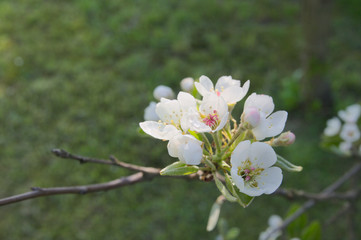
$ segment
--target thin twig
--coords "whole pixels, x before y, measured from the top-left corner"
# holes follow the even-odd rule
[[[358,162],[352,167],[342,176],[336,181],[323,190],[321,193],[327,195],[331,194],[345,182],[361,170],[361,162]],[[312,200],[309,200],[302,206],[293,214],[286,219],[285,220],[282,224],[282,225],[270,232],[265,238],[265,239],[269,239],[269,238],[273,233],[278,231],[283,230],[292,222],[295,220],[302,214],[310,208],[314,206],[316,202],[316,200],[314,199],[310,199]]]
[[[338,200],[347,200],[356,199],[359,195],[361,192],[361,188],[357,189],[354,189],[346,192],[340,193],[336,192],[332,192],[328,194],[320,193],[310,193],[300,190],[285,189],[279,188],[274,193],[274,194],[285,197],[286,198],[290,200],[299,199],[312,199],[317,201]]]
[[[112,165],[132,170],[137,171],[143,172],[149,174],[154,174],[159,173],[160,169],[155,168],[151,167],[146,167],[127,163],[120,161],[115,157],[114,156],[110,156],[110,160],[98,159],[86,157],[78,155],[72,154],[62,149],[53,149],[52,152],[53,153],[58,157],[66,159],[70,159],[77,160],[81,163],[95,163],[99,164]]]
[[[63,187],[46,188],[32,187],[31,191],[21,194],[1,199],[0,200],[0,206],[18,202],[33,198],[52,195],[65,194],[84,194],[88,193],[108,190],[137,183],[143,181],[152,179],[149,177],[145,177],[145,173],[139,172],[129,176],[120,178],[109,182],[97,184],[79,186]]]

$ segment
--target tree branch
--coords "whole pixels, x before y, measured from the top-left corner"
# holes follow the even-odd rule
[[[330,195],[344,183],[361,170],[361,162],[358,162],[345,173],[337,180],[322,191],[321,194],[328,196]],[[282,225],[270,232],[265,238],[265,239],[269,239],[272,234],[278,231],[283,230],[291,223],[307,210],[315,205],[316,201],[315,199],[310,199],[312,200],[309,200],[302,206],[293,214],[286,219],[285,220],[282,224]]]
[[[72,154],[62,149],[53,149],[52,152],[53,153],[58,157],[66,159],[70,159],[77,160],[82,164],[87,163],[95,163],[100,164],[111,165],[120,167],[136,171],[138,171],[150,174],[158,174],[160,171],[160,169],[151,167],[146,167],[127,163],[120,161],[115,157],[114,156],[110,156],[110,160],[97,159],[93,158],[86,157],[78,155]]]

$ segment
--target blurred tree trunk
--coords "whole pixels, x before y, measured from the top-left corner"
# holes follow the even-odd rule
[[[316,111],[326,115],[332,110],[333,102],[332,94],[330,84],[327,78],[328,65],[327,61],[328,53],[328,41],[330,33],[331,15],[331,0],[302,0],[302,21],[304,37],[304,46],[302,60],[304,75],[302,80],[301,89],[305,109],[312,112]]]

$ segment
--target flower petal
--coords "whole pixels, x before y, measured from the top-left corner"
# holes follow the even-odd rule
[[[257,178],[259,188],[260,188],[264,189],[264,193],[266,194],[270,194],[272,193],[281,185],[283,177],[281,169],[278,167],[272,167],[264,170],[258,178],[258,180]]]
[[[198,92],[203,96],[204,96],[214,91],[213,84],[211,80],[206,76],[202,75],[199,80],[199,84],[198,82],[195,82],[195,86]]]
[[[242,163],[246,161],[250,154],[250,150],[251,142],[248,140],[244,141],[243,141],[238,144],[232,153],[231,157],[231,161],[232,169],[234,168],[237,169],[239,165],[240,167],[242,164]]]
[[[240,81],[238,80],[232,79],[232,77],[230,76],[221,76],[217,81],[216,86],[215,84],[215,89],[219,91],[219,92],[223,92],[221,91],[231,87],[240,87]]]
[[[212,93],[213,94],[209,94],[204,97],[202,102],[199,108],[199,111],[203,114],[207,116],[207,115],[215,113],[214,112],[214,110],[218,112],[216,113],[222,118],[228,111],[228,106],[227,104],[222,97],[218,97],[216,94]]]
[[[240,176],[237,174],[237,169],[233,168],[231,170],[231,175],[232,179],[236,186],[239,190],[241,192],[243,192],[244,188],[245,188],[244,179]]]
[[[271,97],[267,95],[252,93],[247,99],[244,107],[245,109],[251,107],[257,108],[260,111],[266,114],[264,115],[267,116],[272,113],[274,109],[274,105],[272,97]]]
[[[258,167],[266,169],[267,168],[275,164],[277,160],[277,157],[275,152],[271,146],[265,143],[261,142],[255,142],[251,144],[249,157],[251,162]]]
[[[185,92],[179,92],[178,96],[177,97],[178,101],[183,112],[184,111],[190,108],[195,108],[196,106],[196,101],[194,97],[190,94]]]
[[[143,131],[149,135],[150,135],[155,138],[163,140],[168,140],[179,134],[181,134],[181,131],[176,128],[175,126],[171,125],[166,125],[162,123],[151,121],[140,122],[139,124]]]
[[[245,184],[245,186],[242,192],[250,196],[259,196],[263,194],[264,193],[264,189],[262,188],[258,188],[252,187],[248,184]]]
[[[252,130],[257,140],[262,140],[267,137],[271,137],[275,136],[279,134],[283,131],[287,119],[287,115],[288,115],[286,111],[277,111],[265,119],[260,121],[259,125]]]
[[[243,89],[240,87],[233,86],[235,87],[230,87],[221,92],[221,97],[223,97],[226,103],[229,104],[233,104],[239,101],[243,98],[245,94],[243,96]]]
[[[189,165],[196,165],[200,164],[203,155],[202,142],[190,135],[178,135],[176,136],[170,140],[167,146],[169,155],[173,157],[178,157],[180,161],[181,161]]]
[[[160,119],[164,122],[170,124],[174,124],[172,123],[179,124],[180,122],[180,117],[181,119],[180,110],[180,105],[178,100],[170,100],[162,98],[161,100],[162,101],[158,103],[156,107],[156,112]]]

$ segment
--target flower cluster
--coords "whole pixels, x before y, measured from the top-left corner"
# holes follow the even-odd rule
[[[350,155],[352,154],[361,156],[361,149],[360,132],[359,128],[360,124],[359,122],[361,113],[361,105],[357,104],[349,105],[345,110],[338,111],[338,117],[334,117],[328,120],[326,128],[324,130],[324,134],[323,143],[326,147],[330,147],[334,151],[341,154],[346,155]],[[343,122],[342,124],[341,119]]]
[[[233,79],[229,76],[223,76],[219,78],[215,85],[207,76],[201,76],[198,81],[188,78],[181,80],[182,91],[178,93],[177,98],[173,100],[174,94],[170,88],[163,86],[157,87],[154,92],[154,97],[160,101],[158,103],[152,102],[145,111],[145,121],[140,123],[140,127],[146,134],[161,140],[168,141],[167,149],[170,156],[180,160],[168,166],[160,172],[165,175],[184,175],[197,172],[206,175],[210,175],[214,178],[218,188],[229,201],[238,201],[244,206],[249,205],[242,197],[251,197],[272,193],[280,186],[283,176],[281,170],[278,166],[291,170],[293,165],[282,158],[281,163],[272,147],[291,145],[295,139],[295,135],[290,132],[283,132],[287,118],[287,111],[281,111],[273,112],[275,107],[271,96],[253,93],[246,99],[242,115],[238,121],[232,117],[232,111],[237,103],[243,99],[248,92],[250,84],[249,79],[241,86],[241,81]],[[218,179],[220,175],[224,175],[226,186]]]

